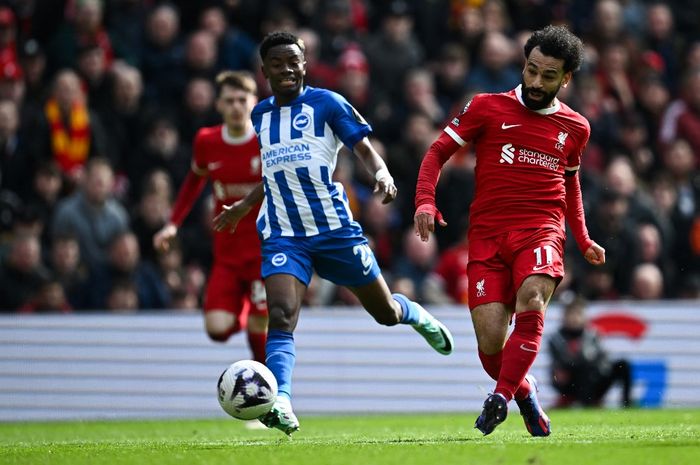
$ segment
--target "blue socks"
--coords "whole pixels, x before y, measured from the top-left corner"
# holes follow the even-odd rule
[[[278,383],[278,395],[291,399],[291,389],[292,373],[295,363],[295,350],[293,333],[285,331],[272,329],[268,331],[266,347],[266,365],[275,376]]]
[[[415,325],[419,323],[420,319],[420,313],[417,306],[412,302],[408,298],[402,294],[396,293],[392,294],[392,296],[400,305],[402,309],[402,317],[400,323],[403,324]]]

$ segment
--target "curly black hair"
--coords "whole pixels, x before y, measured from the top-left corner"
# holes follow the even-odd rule
[[[564,72],[573,72],[578,70],[583,62],[584,50],[582,41],[565,27],[549,25],[542,29],[535,31],[527,41],[524,47],[525,57],[529,57],[531,52],[535,47],[539,47],[541,52],[545,55],[564,60]]]
[[[297,45],[304,54],[305,48],[303,40],[291,33],[282,31],[275,31],[277,32],[272,32],[266,35],[261,43],[259,51],[262,61],[266,58],[267,54],[272,47],[279,45]]]

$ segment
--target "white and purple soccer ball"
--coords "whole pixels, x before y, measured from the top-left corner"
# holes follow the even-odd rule
[[[244,360],[233,363],[219,377],[217,386],[219,403],[224,411],[236,419],[249,420],[254,419],[269,412],[276,400],[278,387],[276,379],[270,370],[264,364],[251,360]]]

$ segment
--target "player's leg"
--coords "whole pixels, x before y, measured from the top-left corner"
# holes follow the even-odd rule
[[[265,291],[263,281],[258,278],[246,283],[249,289],[249,291],[245,297],[247,304],[247,332],[248,344],[255,360],[265,364],[266,358],[266,347],[268,324],[268,315]]]
[[[410,300],[405,296],[397,293],[392,295],[382,275],[380,273],[375,280],[362,286],[349,286],[350,290],[356,295],[365,309],[380,324],[391,326],[398,323],[411,325],[436,351],[444,355],[450,354],[454,347],[453,337],[448,329],[438,320],[417,303]]]
[[[244,327],[245,322],[240,320],[239,316],[242,310],[241,303],[243,292],[240,281],[231,269],[219,264],[214,264],[210,272],[203,304],[205,329],[209,337],[215,342],[226,342],[230,337]]]
[[[422,307],[401,294],[392,295],[380,271],[373,253],[360,229],[348,228],[342,238],[330,237],[321,238],[315,243],[314,260],[314,267],[320,276],[339,285],[346,286],[357,296],[363,306],[377,322],[383,325],[409,324],[426,339],[435,350],[446,355],[452,352],[454,345],[452,336],[448,329]]]
[[[289,238],[279,238],[265,241],[262,247],[262,276],[265,282],[265,288],[269,318],[266,348],[266,364],[275,376],[278,383],[278,395],[277,400],[271,411],[259,419],[266,426],[279,429],[289,435],[299,429],[299,423],[291,408],[291,395],[292,377],[296,356],[293,332],[296,327],[303,298],[312,274],[311,257],[307,250],[306,240]]]

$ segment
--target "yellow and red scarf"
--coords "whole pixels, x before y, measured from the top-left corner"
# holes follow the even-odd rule
[[[72,105],[66,126],[61,112],[55,99],[50,98],[45,105],[45,112],[49,125],[53,157],[64,172],[68,173],[83,165],[88,156],[90,147],[90,123],[88,111],[86,105],[82,103],[76,103]]]

